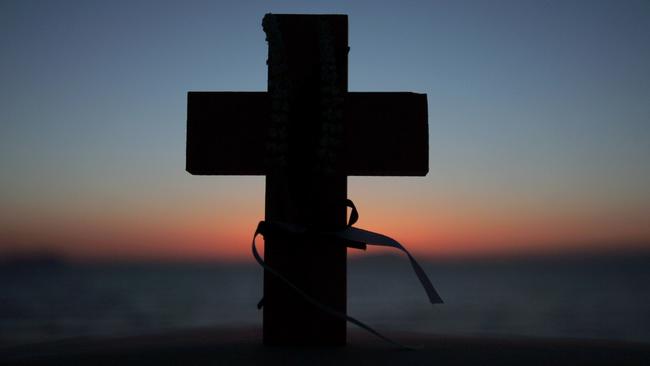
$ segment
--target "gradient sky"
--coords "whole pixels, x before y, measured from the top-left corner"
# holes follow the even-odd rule
[[[0,9],[0,255],[19,250],[53,250],[75,258],[182,258],[247,259],[252,231],[263,216],[264,177],[197,177],[184,172],[187,90],[266,91],[266,44],[260,21],[265,13],[344,13],[349,15],[349,90],[354,91],[415,91],[429,94],[430,172],[426,178],[386,177],[349,178],[349,194],[361,211],[359,226],[393,236],[419,255],[442,256],[650,245],[650,2],[646,1],[327,1],[62,1],[1,0]]]

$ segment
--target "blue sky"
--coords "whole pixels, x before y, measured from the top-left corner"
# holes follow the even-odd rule
[[[152,227],[213,217],[215,241],[236,222],[250,222],[251,229],[263,213],[263,177],[193,177],[184,172],[186,92],[190,90],[266,90],[266,46],[260,21],[265,13],[340,13],[349,14],[349,89],[353,91],[411,91],[428,93],[430,136],[430,172],[427,178],[350,178],[350,197],[359,204],[366,227],[390,230],[397,237],[418,231],[419,247],[425,248],[429,236],[436,243],[447,240],[460,245],[486,235],[491,244],[511,242],[523,247],[545,240],[566,241],[650,240],[650,46],[650,4],[646,1],[309,1],[298,2],[242,1],[27,1],[0,1],[0,235],[0,249],[18,245],[37,245],[69,250],[94,232],[67,236],[55,231],[75,230],[73,224],[89,218],[103,232],[140,222]],[[568,222],[581,224],[548,237],[535,235]],[[410,224],[395,223],[391,216],[411,217]],[[509,235],[508,227],[533,233]],[[476,231],[476,238],[463,236],[462,231]],[[38,227],[43,239],[29,232]]]

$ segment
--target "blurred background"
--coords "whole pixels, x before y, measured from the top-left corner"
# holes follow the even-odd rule
[[[349,252],[349,313],[381,329],[413,330],[432,333],[594,338],[650,341],[650,47],[650,4],[646,1],[280,1],[0,1],[0,345],[82,336],[141,334],[191,327],[260,324],[261,316],[254,307],[261,295],[262,271],[254,265],[248,249],[255,224],[263,217],[264,177],[194,177],[185,172],[186,92],[203,90],[266,91],[266,44],[260,21],[265,13],[340,13],[349,14],[349,90],[354,91],[415,91],[429,95],[430,172],[427,177],[349,177],[349,196],[361,211],[358,226],[390,235],[403,243],[423,264],[447,304],[430,307],[405,258],[372,248],[367,253]]]

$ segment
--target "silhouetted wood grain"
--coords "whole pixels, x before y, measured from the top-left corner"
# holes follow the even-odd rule
[[[347,91],[347,15],[273,15],[281,31],[282,43],[269,42],[269,54],[268,71],[269,83],[278,82],[289,86],[276,89],[289,105],[287,119],[281,128],[287,128],[283,138],[276,127],[276,135],[266,137],[272,146],[286,145],[282,153],[267,149],[270,170],[266,172],[266,193],[265,220],[272,222],[283,222],[321,231],[334,231],[344,229],[346,221],[347,177],[339,164],[343,146],[323,145],[324,139],[335,137],[325,131],[323,111],[328,95],[324,88],[345,95]],[[346,245],[314,236],[291,240],[283,237],[265,236],[265,263],[283,275],[312,298],[340,313],[346,314],[347,276]],[[282,345],[339,346],[346,344],[346,321],[316,307],[273,274],[265,272],[264,281],[263,338],[266,345]],[[330,57],[336,76],[327,82],[322,72],[324,65],[322,43],[325,36],[330,38]],[[271,55],[281,53],[286,65],[274,62]],[[331,120],[329,127],[344,121]],[[269,129],[260,125],[259,132],[263,133]],[[279,74],[282,80],[272,78]],[[323,151],[328,154],[329,158],[322,156]]]

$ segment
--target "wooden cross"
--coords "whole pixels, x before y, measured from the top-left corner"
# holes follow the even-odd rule
[[[268,92],[188,92],[186,170],[193,175],[266,175],[265,219],[323,231],[332,231],[346,228],[347,176],[425,176],[428,171],[427,95],[404,92],[347,92],[348,27],[346,15],[289,15],[267,14],[262,23],[269,44],[268,73]],[[315,299],[341,313],[346,313],[346,243],[327,242],[317,237],[297,241],[276,237],[265,237],[264,257],[268,265],[281,273]],[[346,341],[346,322],[315,307],[270,273],[264,272],[263,338],[266,345],[344,345]]]

